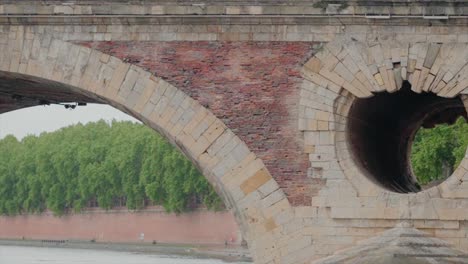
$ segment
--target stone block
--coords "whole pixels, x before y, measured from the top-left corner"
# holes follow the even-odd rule
[[[269,180],[264,184],[260,186],[257,190],[260,194],[262,198],[267,196],[269,195],[273,192],[279,189],[279,187],[276,181],[272,178]]]
[[[137,71],[130,68],[130,69],[127,73],[119,89],[119,96],[121,96],[123,98],[127,98],[131,91],[132,91],[135,84],[139,77],[139,75]]]
[[[327,121],[318,121],[317,124],[317,130],[320,131],[326,131],[330,130],[329,127],[329,122]]]
[[[282,189],[279,189],[275,191],[261,200],[261,203],[263,208],[267,208],[277,203],[286,198]],[[265,180],[264,184],[266,182]]]
[[[334,72],[335,72],[339,75],[344,79],[349,82],[353,82],[351,81],[355,78],[354,77],[353,73],[348,70],[342,63],[337,63],[336,67],[334,68]]]
[[[291,206],[288,200],[286,199],[281,199],[281,200],[275,203],[268,207],[263,209],[263,214],[264,212],[265,217],[270,217],[275,216],[279,214],[284,211],[291,212]]]
[[[350,83],[346,81],[344,81],[342,85],[344,89],[345,89],[350,92],[354,95],[361,98],[365,97],[369,97],[373,95],[366,89],[362,89],[362,90],[357,87],[354,86]]]
[[[459,80],[455,87],[453,88],[445,94],[448,97],[454,97],[460,93],[468,88],[468,78],[464,78],[466,79]]]
[[[331,72],[323,68],[322,68],[319,73],[321,76],[327,79],[332,82],[341,87],[345,81],[344,79],[335,73],[333,72]]]
[[[265,228],[265,231],[268,232],[269,232],[276,228],[277,226],[273,218],[270,218],[266,220],[264,224]]]
[[[440,48],[441,44],[435,43],[431,43],[428,48],[427,53],[424,60],[423,67],[430,69],[433,65],[439,53]]]
[[[237,15],[241,14],[241,7],[237,6],[229,6],[225,8],[225,13],[228,15]]]
[[[287,252],[289,253],[293,253],[297,251],[305,248],[310,246],[312,244],[312,240],[311,236],[304,236],[295,239],[289,242],[287,246]]]
[[[408,62],[407,72],[409,73],[413,73],[416,67],[416,59],[409,59]]]
[[[318,58],[314,57],[308,61],[304,66],[306,68],[311,71],[315,73],[319,73],[320,69],[321,69],[322,65],[321,61]]]
[[[395,78],[393,69],[389,69],[391,70],[387,70],[387,74],[389,81],[388,90],[389,92],[393,92],[397,91],[399,87],[397,87],[396,82],[396,78]]]
[[[412,86],[411,89],[412,90],[417,93],[421,93],[421,92],[418,85],[419,79],[421,72],[420,70],[415,70],[413,74],[411,75],[410,82]]]
[[[264,169],[261,169],[251,177],[243,182],[240,186],[241,189],[244,193],[246,195],[256,190],[261,186],[270,180],[271,178],[270,174]]]
[[[294,208],[294,213],[296,217],[303,218],[312,218],[317,217],[317,209],[316,207],[308,206],[300,206]]]
[[[119,90],[130,68],[130,65],[125,63],[120,63],[114,71],[111,80],[110,80],[106,89],[106,96],[112,96],[112,95],[117,93]],[[85,69],[88,70],[88,69],[89,68]]]
[[[294,219],[294,213],[290,210],[284,209],[286,210],[279,211],[276,215],[275,213],[274,218],[277,224],[279,225],[283,225],[290,222]],[[288,238],[289,237],[294,234],[288,234]],[[281,245],[281,242],[280,243]]]
[[[374,77],[376,81],[379,86],[383,86],[384,84],[384,82],[381,74],[379,73],[378,73],[374,75]]]
[[[429,73],[427,76],[422,89],[423,91],[427,92],[429,91],[432,84],[435,78],[435,76]]]

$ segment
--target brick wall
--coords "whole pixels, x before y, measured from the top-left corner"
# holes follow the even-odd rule
[[[238,136],[247,144],[250,149],[262,159],[272,175],[283,189],[293,205],[310,205],[311,197],[321,186],[321,180],[307,178],[307,169],[310,165],[307,156],[303,151],[303,143],[299,141],[297,126],[299,86],[301,81],[300,72],[303,63],[312,56],[314,43],[308,42],[295,43],[291,42],[170,42],[82,42],[81,44],[114,56],[144,68],[182,90],[211,111],[219,118]]]
[[[89,241],[93,239],[104,242],[141,242],[139,234],[144,233],[144,242],[150,242],[154,240],[160,243],[186,243],[209,244],[222,244],[226,241],[237,244],[241,243],[240,231],[231,212],[218,212],[200,211],[178,215],[165,213],[161,210],[152,209],[139,212],[129,212],[125,210],[113,210],[109,212],[101,211],[90,211],[80,214],[73,214],[55,218],[50,212],[39,215],[27,215],[11,217],[0,216],[0,239],[10,238],[19,239],[23,238],[30,239],[79,240],[85,240]]]

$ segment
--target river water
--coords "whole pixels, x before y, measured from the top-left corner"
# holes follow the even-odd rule
[[[0,264],[88,264],[226,264],[226,262],[214,259],[199,259],[177,256],[151,255],[136,253],[130,253],[99,250],[89,250],[62,248],[23,247],[11,246],[0,246]],[[237,264],[245,262],[234,262]]]

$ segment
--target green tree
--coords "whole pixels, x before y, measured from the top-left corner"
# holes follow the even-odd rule
[[[204,177],[190,162],[162,137],[143,125],[129,122],[116,122],[108,123],[103,120],[85,125],[79,124],[61,129],[51,133],[44,133],[39,136],[29,136],[20,141],[9,135],[0,142],[0,214],[39,213],[47,209],[52,210],[57,215],[61,215],[72,210],[78,212],[92,203],[97,203],[102,209],[109,209],[123,202],[130,209],[135,210],[143,208],[149,200],[154,204],[162,205],[169,211],[177,213],[193,209],[198,204],[202,204],[211,209],[221,209],[222,202]]]
[[[452,173],[464,157],[466,149],[468,145],[468,126],[466,122],[463,118],[459,118],[453,125],[442,124],[430,129],[421,128],[416,134],[412,146],[411,160],[412,166],[418,181],[422,185],[427,184],[433,181],[440,180],[445,178]]]

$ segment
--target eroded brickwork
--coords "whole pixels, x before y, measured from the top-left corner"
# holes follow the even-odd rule
[[[307,155],[303,151],[303,143],[298,141],[297,120],[299,86],[301,81],[300,70],[304,62],[312,55],[314,43],[308,42],[297,43],[289,42],[201,42],[82,42],[82,44],[119,58],[146,69],[177,87],[209,109],[246,143],[250,149],[262,159],[272,175],[284,190],[292,205],[310,205],[312,195],[321,187],[321,180],[307,178],[307,169],[310,165]]]

